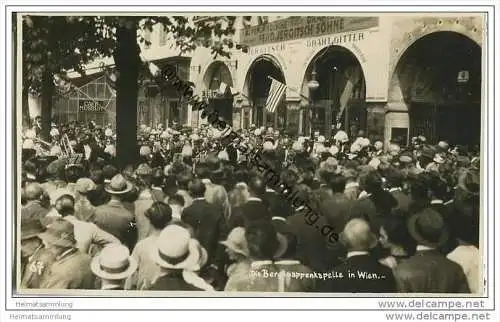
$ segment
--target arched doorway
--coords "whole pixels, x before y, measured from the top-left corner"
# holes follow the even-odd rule
[[[231,89],[233,86],[233,80],[229,68],[222,62],[216,61],[209,66],[204,76],[203,82],[205,89],[203,93],[203,97],[208,100],[209,106],[217,111],[219,115],[225,120],[227,124],[232,125],[233,121],[233,105],[234,101]]]
[[[481,122],[481,47],[471,39],[459,33],[446,31],[439,31],[427,35],[417,40],[404,52],[395,69],[393,76],[400,85],[402,97],[409,110],[409,137],[424,135],[430,143],[435,143],[443,139],[452,144],[472,146],[478,146],[480,142]]]
[[[247,78],[248,84],[248,89],[249,97],[252,103],[252,107],[253,111],[252,116],[252,123],[258,126],[272,127],[276,129],[282,129],[286,127],[286,101],[284,98],[281,100],[274,113],[272,113],[265,109],[265,105],[271,84],[273,78],[282,83],[286,83],[284,75],[279,64],[269,57],[265,56],[261,56],[254,61],[250,67]]]
[[[324,135],[330,136],[333,128],[342,128],[352,137],[356,136],[360,130],[366,130],[366,112],[365,99],[366,91],[365,80],[362,68],[357,58],[348,49],[338,46],[330,46],[320,51],[312,60],[308,67],[304,78],[303,91],[309,91],[310,103],[304,108],[303,127],[306,133],[318,131]],[[309,86],[311,80],[317,80],[316,88]]]

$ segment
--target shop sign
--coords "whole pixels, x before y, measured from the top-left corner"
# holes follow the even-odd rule
[[[303,17],[295,16],[275,21],[242,29],[240,38],[242,44],[250,46],[255,46],[264,44],[302,39],[355,31],[378,27],[379,21],[379,17],[335,17],[315,16]]]
[[[106,107],[104,106],[103,102],[95,100],[84,100],[80,99],[78,102],[79,110],[81,112],[102,112],[106,111]]]

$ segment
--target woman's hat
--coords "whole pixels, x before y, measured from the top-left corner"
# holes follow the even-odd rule
[[[36,219],[25,219],[21,220],[21,240],[24,240],[36,237],[41,233],[45,231],[45,229],[40,220]]]
[[[418,244],[430,247],[439,247],[444,245],[447,241],[449,236],[449,232],[446,226],[443,218],[441,214],[430,208],[426,208],[420,212],[415,214],[408,219],[408,228],[411,235],[417,242]]]
[[[234,252],[242,255],[248,258],[249,254],[248,245],[245,236],[245,229],[242,227],[235,227],[229,234],[226,240],[219,243],[225,246],[229,249]]]
[[[73,224],[63,219],[59,219],[47,226],[45,232],[39,233],[38,237],[43,240],[50,244],[63,247],[71,247],[75,246],[76,242],[74,234],[74,228]]]
[[[131,183],[126,180],[125,179],[122,174],[117,174],[111,179],[110,183],[105,186],[105,191],[111,194],[118,195],[124,194],[129,192],[131,191],[133,187]]]
[[[100,253],[92,259],[90,266],[91,269],[94,274],[99,277],[106,280],[123,280],[130,276],[136,271],[138,264],[135,258],[131,257],[129,250],[126,246],[116,243],[112,243],[105,246]]]
[[[176,225],[170,225],[163,229],[157,239],[156,244],[151,250],[151,259],[161,267],[169,269],[190,270],[195,270],[200,266],[199,262],[202,257],[198,241],[192,238],[190,233],[186,228]]]

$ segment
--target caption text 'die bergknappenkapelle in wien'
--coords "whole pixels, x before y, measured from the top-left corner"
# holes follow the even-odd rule
[[[318,279],[322,280],[333,279],[342,279],[346,278],[349,279],[372,280],[379,280],[388,278],[385,275],[369,272],[358,270],[350,270],[346,272],[348,273],[332,271],[328,272],[304,272],[282,271],[276,272],[264,268],[260,269],[254,269],[249,272],[252,277],[271,278],[277,278],[283,276],[288,278],[301,279]]]

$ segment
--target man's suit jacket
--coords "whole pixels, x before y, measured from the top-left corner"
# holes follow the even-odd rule
[[[273,190],[267,190],[264,196],[264,198],[269,206],[269,210],[272,216],[277,216],[287,218],[293,214],[293,209],[291,206],[291,202],[286,199],[280,194]]]
[[[324,288],[320,287],[323,292],[336,292],[359,293],[396,293],[396,283],[391,269],[381,264],[369,254],[365,255],[356,255],[346,259],[345,262],[334,268],[332,272],[334,276],[324,284]]]
[[[349,220],[350,213],[352,202],[342,193],[337,193],[333,195],[333,197],[329,198],[322,203],[320,208],[321,212],[326,218],[329,223],[335,230],[339,234],[340,234]]]
[[[223,258],[224,250],[218,242],[222,240],[226,237],[226,233],[225,222],[220,209],[215,205],[208,202],[204,199],[195,199],[191,205],[183,210],[181,217],[182,221],[188,224],[193,228],[195,237],[205,249],[207,251],[209,259],[209,264],[216,262]]]
[[[135,223],[134,214],[125,208],[121,202],[111,200],[109,203],[96,207],[95,225],[118,238],[120,242],[130,247],[133,242],[132,237],[129,232],[131,223]]]
[[[47,214],[49,210],[42,206],[41,202],[39,201],[34,201],[21,208],[21,218],[24,220],[28,220],[33,219],[40,220],[44,219]]]
[[[328,231],[331,229],[326,217],[318,214],[308,214],[303,210],[297,212],[287,219],[288,228],[293,235],[297,238],[296,253],[296,257],[300,262],[309,267],[314,271],[319,272],[323,272],[330,269],[341,262],[341,258],[345,257],[345,249],[340,242],[336,241],[335,237],[329,237]]]
[[[399,189],[390,191],[390,193],[397,201],[397,205],[396,209],[404,212],[408,212],[411,202],[411,200],[409,196]]]
[[[249,223],[255,221],[263,220],[267,220],[271,221],[272,216],[267,205],[263,201],[255,199],[250,199],[244,204],[239,207],[235,208],[234,212],[229,219],[228,223],[229,231],[237,227],[245,227]]]
[[[426,250],[424,251],[419,251],[412,257],[396,266],[394,272],[398,287],[399,292],[410,293],[470,293],[466,277],[460,265],[448,259],[436,250]]]

